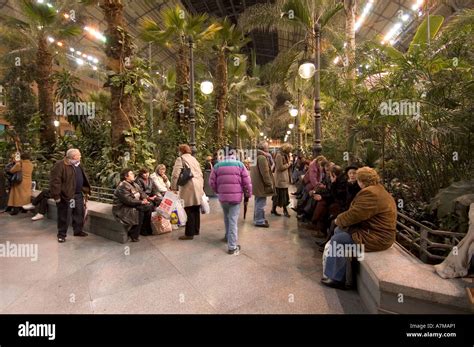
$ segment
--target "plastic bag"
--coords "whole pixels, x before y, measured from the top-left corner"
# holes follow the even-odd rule
[[[168,220],[171,218],[171,214],[173,211],[175,206],[179,200],[179,196],[170,191],[167,191],[164,196],[160,204],[156,209],[156,213],[157,212],[166,219]]]
[[[182,225],[186,224],[187,220],[187,215],[184,209],[184,204],[183,200],[177,200],[175,206],[179,221],[179,224]]]
[[[205,193],[202,198],[201,209],[201,213],[204,214],[208,214],[210,213],[209,198],[208,198]]]
[[[172,231],[172,227],[170,221],[162,217],[159,213],[155,212],[152,213],[151,221],[151,225],[153,233],[153,235],[157,235],[167,233]]]

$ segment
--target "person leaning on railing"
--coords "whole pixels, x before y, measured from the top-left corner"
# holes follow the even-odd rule
[[[395,242],[397,210],[395,202],[393,198],[380,182],[380,177],[374,169],[368,167],[364,167],[357,170],[356,177],[361,190],[355,197],[350,206],[349,210],[338,215],[335,221],[336,227],[334,235],[329,242],[331,251],[327,258],[322,283],[328,286],[341,289],[345,288],[345,279],[346,269],[348,262],[347,255],[342,256],[336,252],[340,245],[355,244],[359,244],[363,245],[362,250],[369,252],[386,250]]]

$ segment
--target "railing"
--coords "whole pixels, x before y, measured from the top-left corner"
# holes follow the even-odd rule
[[[438,262],[445,260],[445,256],[434,254],[431,252],[436,249],[441,250],[445,249],[446,250],[451,251],[454,246],[458,244],[465,234],[463,233],[439,230],[434,230],[427,226],[422,224],[399,212],[398,211],[397,222],[397,237],[407,243],[411,249],[409,249],[404,245],[397,241],[398,244],[412,253],[414,249],[419,253],[419,257],[424,263],[433,262],[433,261]],[[430,240],[430,235],[444,236],[447,243],[441,243]]]
[[[114,196],[114,189],[103,187],[95,186],[91,186],[91,193],[88,200],[107,203],[112,204]],[[36,189],[41,190],[49,187],[49,181],[43,178],[39,178],[35,180],[37,183]]]

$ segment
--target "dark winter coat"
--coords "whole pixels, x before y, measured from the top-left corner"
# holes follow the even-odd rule
[[[118,186],[114,192],[114,205],[112,209],[112,212],[114,216],[120,223],[124,224],[130,228],[134,225],[139,224],[139,211],[135,208],[142,205],[142,200],[147,198],[147,196],[141,189],[138,184],[134,182],[122,181]],[[135,193],[139,193],[139,197],[138,200],[135,196]]]

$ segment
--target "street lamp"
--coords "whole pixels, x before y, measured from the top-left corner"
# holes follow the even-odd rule
[[[296,117],[298,114],[298,109],[293,107],[291,107],[289,111],[289,112],[292,117]]]
[[[322,151],[321,138],[321,117],[320,94],[320,38],[321,28],[319,23],[316,23],[314,27],[314,34],[316,42],[316,65],[308,61],[304,61],[300,66],[298,71],[300,76],[304,79],[308,79],[314,76],[315,80],[315,93],[314,97],[315,101],[314,106],[314,136],[313,155],[315,156],[319,155]]]
[[[301,78],[305,79],[309,79],[314,76],[315,72],[316,72],[316,68],[313,62],[312,62],[308,60],[302,62],[298,70],[298,72]]]
[[[213,91],[213,83],[210,81],[206,81],[208,80],[201,82],[200,89],[203,94],[208,95],[212,93]]]

